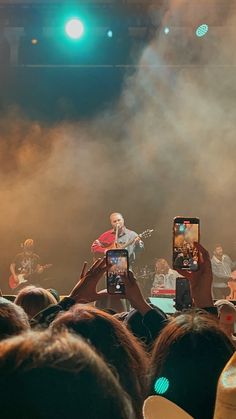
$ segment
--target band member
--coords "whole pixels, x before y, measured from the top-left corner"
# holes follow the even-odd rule
[[[11,288],[16,288],[22,283],[23,285],[32,281],[36,277],[44,271],[44,267],[40,263],[40,258],[34,251],[34,243],[33,239],[26,239],[23,245],[23,252],[17,254],[10,266],[10,271],[12,275],[9,280],[9,284]]]
[[[155,267],[155,273],[153,285],[153,288],[156,289],[160,288],[169,289],[175,290],[176,286],[176,278],[180,277],[180,274],[176,271],[170,268],[169,264],[168,263],[165,259],[161,258],[160,258],[156,260]]]
[[[123,248],[127,248],[129,255],[129,261],[131,265],[136,259],[136,253],[144,248],[143,242],[140,238],[137,233],[133,231],[126,228],[123,216],[119,213],[112,213],[110,216],[110,220],[112,228],[104,233],[97,239],[93,242],[91,249],[92,253],[97,257],[103,257],[108,249]]]
[[[213,297],[216,299],[220,299],[228,297],[230,293],[230,289],[228,286],[228,282],[234,281],[236,272],[234,270],[236,267],[236,262],[233,262],[229,256],[223,253],[223,249],[220,244],[215,247],[211,261],[212,268],[213,274]]]

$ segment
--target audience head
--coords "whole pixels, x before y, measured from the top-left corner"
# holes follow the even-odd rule
[[[30,327],[27,315],[22,308],[2,297],[0,297],[0,339],[3,339],[13,335],[17,335],[24,331],[28,330]]]
[[[127,314],[123,320],[124,322],[132,333],[135,336],[145,344],[148,351],[150,351],[152,348],[155,338],[150,331],[145,325],[143,321],[143,317],[141,313],[137,310],[135,309],[131,309],[129,313]],[[164,312],[154,305],[150,303],[149,305],[151,306],[153,311],[156,311],[157,315],[161,315],[163,319],[161,323],[159,324],[158,331],[156,328],[156,332],[158,332],[163,328],[165,323],[166,323],[168,317],[167,316]]]
[[[76,305],[69,311],[57,317],[55,321],[52,323],[52,327],[58,329],[65,327],[88,339],[91,343],[119,377],[119,381],[123,387],[135,402],[135,408],[137,412],[141,412],[142,404],[146,391],[146,382],[145,377],[147,360],[145,351],[139,342],[125,326],[124,324],[109,314],[90,306]]]
[[[185,410],[196,419],[211,419],[213,415],[217,382],[222,370],[234,351],[233,345],[227,335],[222,331],[213,317],[203,313],[197,312],[189,312],[178,316],[170,321],[160,334],[154,346],[151,363],[151,373],[150,390],[149,394],[159,394],[175,403]],[[165,392],[163,389],[163,383],[165,383]]]
[[[48,330],[44,332],[29,332],[13,338],[0,342],[0,394],[1,416],[5,419],[10,419],[14,417],[28,419],[57,419],[61,417],[68,419],[75,417],[82,419],[103,419],[108,416],[114,419],[135,419],[129,398],[121,388],[111,371],[102,359],[92,350],[90,346],[81,339],[65,331],[58,334],[52,333]]]
[[[15,300],[15,304],[21,306],[27,314],[30,319],[38,313],[49,306],[53,304],[57,304],[57,301],[53,295],[47,290],[43,288],[34,286],[25,286],[18,294]]]

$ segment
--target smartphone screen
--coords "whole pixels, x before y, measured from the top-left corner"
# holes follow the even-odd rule
[[[200,236],[200,226],[198,218],[177,217],[174,219],[173,234],[173,269],[182,269],[192,271],[197,271],[199,268],[199,253],[198,249],[194,246],[194,242],[199,242]]]
[[[128,275],[129,264],[128,259],[128,251],[125,249],[113,249],[106,252],[106,262],[108,267],[107,270],[107,289],[108,293],[113,294],[125,294],[125,290],[124,277]]]

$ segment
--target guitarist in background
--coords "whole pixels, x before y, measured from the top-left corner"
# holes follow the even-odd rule
[[[27,285],[39,274],[40,274],[44,271],[44,267],[40,265],[40,258],[34,251],[34,243],[33,239],[26,239],[23,245],[23,252],[16,255],[14,260],[10,266],[10,271],[12,275],[12,282],[14,286],[10,284],[11,288],[17,288],[20,283],[18,275],[23,274],[26,281],[22,283],[23,287],[25,285],[27,280]]]
[[[117,248],[124,247],[128,250],[129,256],[129,260],[131,265],[135,262],[136,256],[137,251],[144,249],[144,244],[136,232],[130,230],[125,227],[124,220],[123,216],[119,213],[112,213],[110,216],[110,220],[112,228],[101,235],[98,239],[94,241],[92,245],[91,250],[95,258],[103,257],[108,249],[113,249]],[[126,243],[131,243],[126,247],[125,245]]]

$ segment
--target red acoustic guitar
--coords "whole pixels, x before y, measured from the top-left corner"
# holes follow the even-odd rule
[[[27,284],[32,278],[33,276],[35,279],[35,275],[39,275],[43,272],[41,271],[40,270],[40,274],[36,272],[32,274],[30,273],[24,272],[22,271],[21,273],[17,274],[17,278],[15,278],[12,274],[9,278],[9,286],[11,289],[15,289],[23,283]],[[51,264],[47,264],[43,266],[40,267],[43,268],[43,271],[51,267],[53,265]]]

